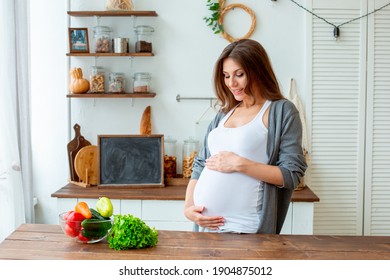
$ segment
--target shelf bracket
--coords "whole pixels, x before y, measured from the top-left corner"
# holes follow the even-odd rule
[[[134,65],[134,57],[129,57],[130,63],[130,69],[133,69]]]
[[[100,24],[100,16],[94,16],[96,24],[96,26],[99,26]]]
[[[136,27],[136,18],[133,14],[131,17],[130,15],[130,19],[132,23],[133,29]]]

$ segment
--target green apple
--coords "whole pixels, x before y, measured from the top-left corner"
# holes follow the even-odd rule
[[[113,207],[112,203],[110,199],[106,197],[100,197],[97,202],[96,205],[96,209],[102,217],[108,218],[112,216],[113,212]]]

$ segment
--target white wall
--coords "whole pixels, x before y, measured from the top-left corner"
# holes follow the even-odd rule
[[[203,17],[209,14],[206,5],[207,0],[166,0],[162,1],[142,0],[133,0],[136,10],[155,10],[159,16],[155,18],[136,18],[136,24],[149,24],[155,27],[153,45],[155,56],[151,58],[107,58],[67,58],[65,54],[68,50],[67,30],[68,22],[66,1],[34,0],[31,6],[32,127],[33,169],[35,194],[40,202],[36,207],[37,223],[57,223],[56,199],[50,195],[67,183],[69,172],[66,145],[74,135],[72,128],[75,122],[81,125],[81,132],[91,143],[96,144],[98,134],[138,134],[141,115],[146,106],[152,105],[152,133],[169,135],[177,139],[179,144],[190,136],[200,138],[203,131],[196,123],[209,106],[209,101],[176,101],[176,95],[196,97],[206,97],[213,96],[211,80],[214,62],[228,42],[219,35],[214,35],[204,22]],[[256,13],[257,25],[252,38],[260,41],[267,50],[284,93],[288,90],[290,78],[294,77],[297,81],[300,94],[305,98],[305,48],[305,13],[290,1],[277,1],[265,0],[259,1],[240,0],[226,2],[246,4]],[[154,99],[85,99],[68,100],[65,96],[67,92],[68,64],[82,68],[87,79],[89,74],[89,66],[95,63],[106,66],[107,72],[120,71],[127,73],[129,84],[131,73],[145,70],[152,73],[153,79],[152,89],[158,94]],[[249,16],[239,8],[228,13],[225,18],[225,29],[234,36],[238,37],[249,31],[250,21]],[[100,18],[100,25],[109,25],[115,28],[114,36],[133,37],[133,21],[127,18]],[[74,10],[104,10],[105,0],[73,0],[70,7]],[[86,18],[72,18],[70,23],[72,27],[90,27],[95,25],[95,20]],[[207,114],[201,123],[202,129],[213,114]],[[70,122],[67,118],[70,111],[71,117]],[[93,35],[90,29],[90,40]],[[182,150],[179,145],[178,154]]]

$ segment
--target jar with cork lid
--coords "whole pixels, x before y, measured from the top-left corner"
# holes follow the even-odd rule
[[[94,42],[94,49],[95,53],[108,53],[112,52],[112,32],[110,27],[106,26],[95,26],[94,28],[93,26]]]
[[[177,140],[173,139],[172,137],[168,136],[168,137],[164,139],[164,178],[172,178],[176,177],[177,173],[177,165],[176,146]]]
[[[125,78],[124,73],[115,72],[111,72],[109,76],[109,92],[114,93],[124,93],[125,91]]]
[[[140,25],[135,27],[135,31],[137,39],[136,38],[135,49],[136,53],[152,53],[153,50],[152,45],[152,33],[154,32],[154,28],[150,26],[144,25]]]
[[[136,93],[145,93],[150,92],[150,89],[151,77],[150,73],[144,72],[138,72],[140,73],[135,73],[133,79],[133,91]]]
[[[90,92],[93,93],[104,93],[105,91],[105,75],[104,68],[100,66],[91,66],[90,69]]]
[[[198,154],[199,146],[199,141],[198,141],[191,137],[188,138],[190,139],[184,140],[183,149],[182,168],[183,178],[190,178],[192,173],[192,166],[195,158]]]

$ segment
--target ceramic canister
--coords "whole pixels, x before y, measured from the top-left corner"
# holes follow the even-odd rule
[[[128,51],[128,38],[124,38],[118,37],[113,39],[114,53],[127,53]]]

